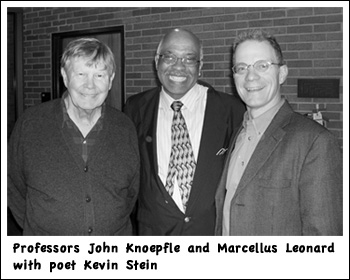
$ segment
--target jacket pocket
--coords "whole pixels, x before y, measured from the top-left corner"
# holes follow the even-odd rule
[[[260,187],[266,189],[280,189],[291,188],[292,182],[291,180],[285,179],[277,179],[279,180],[274,179],[270,179],[260,178],[258,181],[258,187]]]

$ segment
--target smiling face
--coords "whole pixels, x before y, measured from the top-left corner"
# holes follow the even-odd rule
[[[196,65],[192,66],[185,65],[179,58],[174,65],[167,64],[160,56],[156,56],[155,61],[159,79],[163,86],[165,92],[175,99],[179,99],[187,93],[197,82],[202,65],[202,61]],[[197,60],[200,60],[200,44],[198,39],[193,36],[195,35],[183,30],[174,30],[165,37],[158,51],[159,55],[172,54],[180,58],[185,57],[196,57]]]
[[[286,65],[281,66],[275,65],[271,65],[267,71],[262,73],[258,72],[251,66],[249,67],[247,72],[241,75],[237,74],[233,74],[234,77],[236,88],[242,100],[246,103],[248,112],[254,117],[260,115],[268,110],[281,101],[280,86],[285,80],[288,73],[288,69]],[[239,45],[236,50],[234,58],[235,64],[242,63],[249,65],[251,65],[260,60],[266,60],[274,63],[278,63],[276,54],[272,46],[266,41],[247,40]]]
[[[101,62],[95,63],[91,63],[90,58],[80,56],[80,57],[72,57],[65,67],[60,69],[63,77],[64,83],[68,90],[70,97],[68,101],[73,103],[73,107],[79,110],[93,110],[100,107],[105,100],[112,85],[114,74],[110,75],[105,64]]]

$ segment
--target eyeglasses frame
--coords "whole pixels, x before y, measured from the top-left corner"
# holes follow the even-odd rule
[[[191,65],[193,64],[188,64],[184,63],[184,60],[188,57],[178,57],[174,54],[157,54],[159,53],[155,54],[160,58],[164,57],[166,55],[172,56],[176,58],[175,62],[173,63],[169,63],[165,62],[166,64],[171,65],[175,65],[179,59],[181,59],[181,63],[184,65],[189,66],[194,66],[199,65],[197,64],[201,62],[201,60],[197,60],[195,64]]]
[[[235,71],[234,69],[236,65],[235,64],[232,68],[233,74],[242,75],[247,73],[249,67],[252,66],[254,70],[255,70],[260,73],[264,73],[269,70],[271,65],[283,66],[285,64],[281,63],[276,63],[266,60],[259,60],[257,61],[252,64],[246,65],[244,71],[244,73],[240,74],[236,72]],[[267,71],[260,71],[255,68],[256,63],[258,63],[259,62],[265,62],[270,66],[265,70]],[[246,63],[241,63],[244,64]]]

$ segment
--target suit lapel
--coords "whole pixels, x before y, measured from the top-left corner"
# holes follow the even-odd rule
[[[243,128],[242,124],[241,126],[238,130],[233,132],[234,137],[231,138],[229,148],[227,152],[227,156],[226,157],[222,175],[220,180],[218,188],[218,193],[219,191],[221,195],[224,191],[225,194],[226,186],[226,182],[228,173],[228,169],[231,157],[231,155],[234,149],[237,138],[239,134]],[[220,198],[222,196],[220,195],[219,195]]]
[[[151,94],[147,96],[149,100],[146,100],[142,103],[144,104],[140,109],[140,123],[143,125],[140,125],[141,133],[140,137],[142,137],[143,142],[145,146],[145,150],[147,151],[147,157],[150,161],[146,164],[151,164],[154,174],[158,174],[157,151],[157,135],[156,137],[158,111],[159,97],[160,89],[158,88]]]
[[[206,184],[206,180],[207,176],[206,172],[211,168],[207,166],[212,162],[212,158],[216,156],[216,154],[221,147],[218,149],[217,143],[222,142],[221,139],[225,138],[227,129],[227,123],[222,113],[220,113],[224,111],[220,108],[221,104],[217,102],[217,98],[216,100],[215,95],[210,87],[207,94],[207,100],[204,119],[199,151],[197,160],[197,164],[189,201],[188,204],[188,209],[189,213],[195,207],[196,203],[201,191],[201,186]]]
[[[215,229],[216,235],[221,235],[222,227],[222,220],[223,216],[222,214],[224,202],[226,191],[226,184],[228,172],[229,165],[231,157],[231,155],[234,149],[236,141],[237,138],[243,128],[242,124],[241,127],[235,131],[233,133],[234,137],[231,137],[229,148],[227,152],[227,154],[223,170],[215,196],[216,205],[217,213],[222,213],[218,215],[217,216],[216,227]]]
[[[249,162],[243,175],[238,186],[233,199],[240,193],[257,174],[271,155],[281,141],[285,134],[284,126],[289,123],[292,112],[293,112],[289,104],[285,100],[285,103],[280,109],[275,116],[262,137],[259,142],[249,161]]]

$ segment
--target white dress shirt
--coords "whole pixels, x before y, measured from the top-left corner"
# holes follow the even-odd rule
[[[177,101],[181,101],[183,105],[181,109],[182,114],[186,122],[195,159],[197,163],[200,143],[204,119],[207,97],[207,87],[196,84],[193,88],[180,99]],[[158,170],[158,174],[164,186],[166,185],[166,180],[168,172],[171,150],[171,129],[173,116],[174,112],[170,106],[175,100],[162,90],[160,94],[160,99],[158,111],[157,130],[157,150]],[[174,190],[172,197],[175,202],[181,211],[184,212],[180,193],[176,178],[173,178]]]

